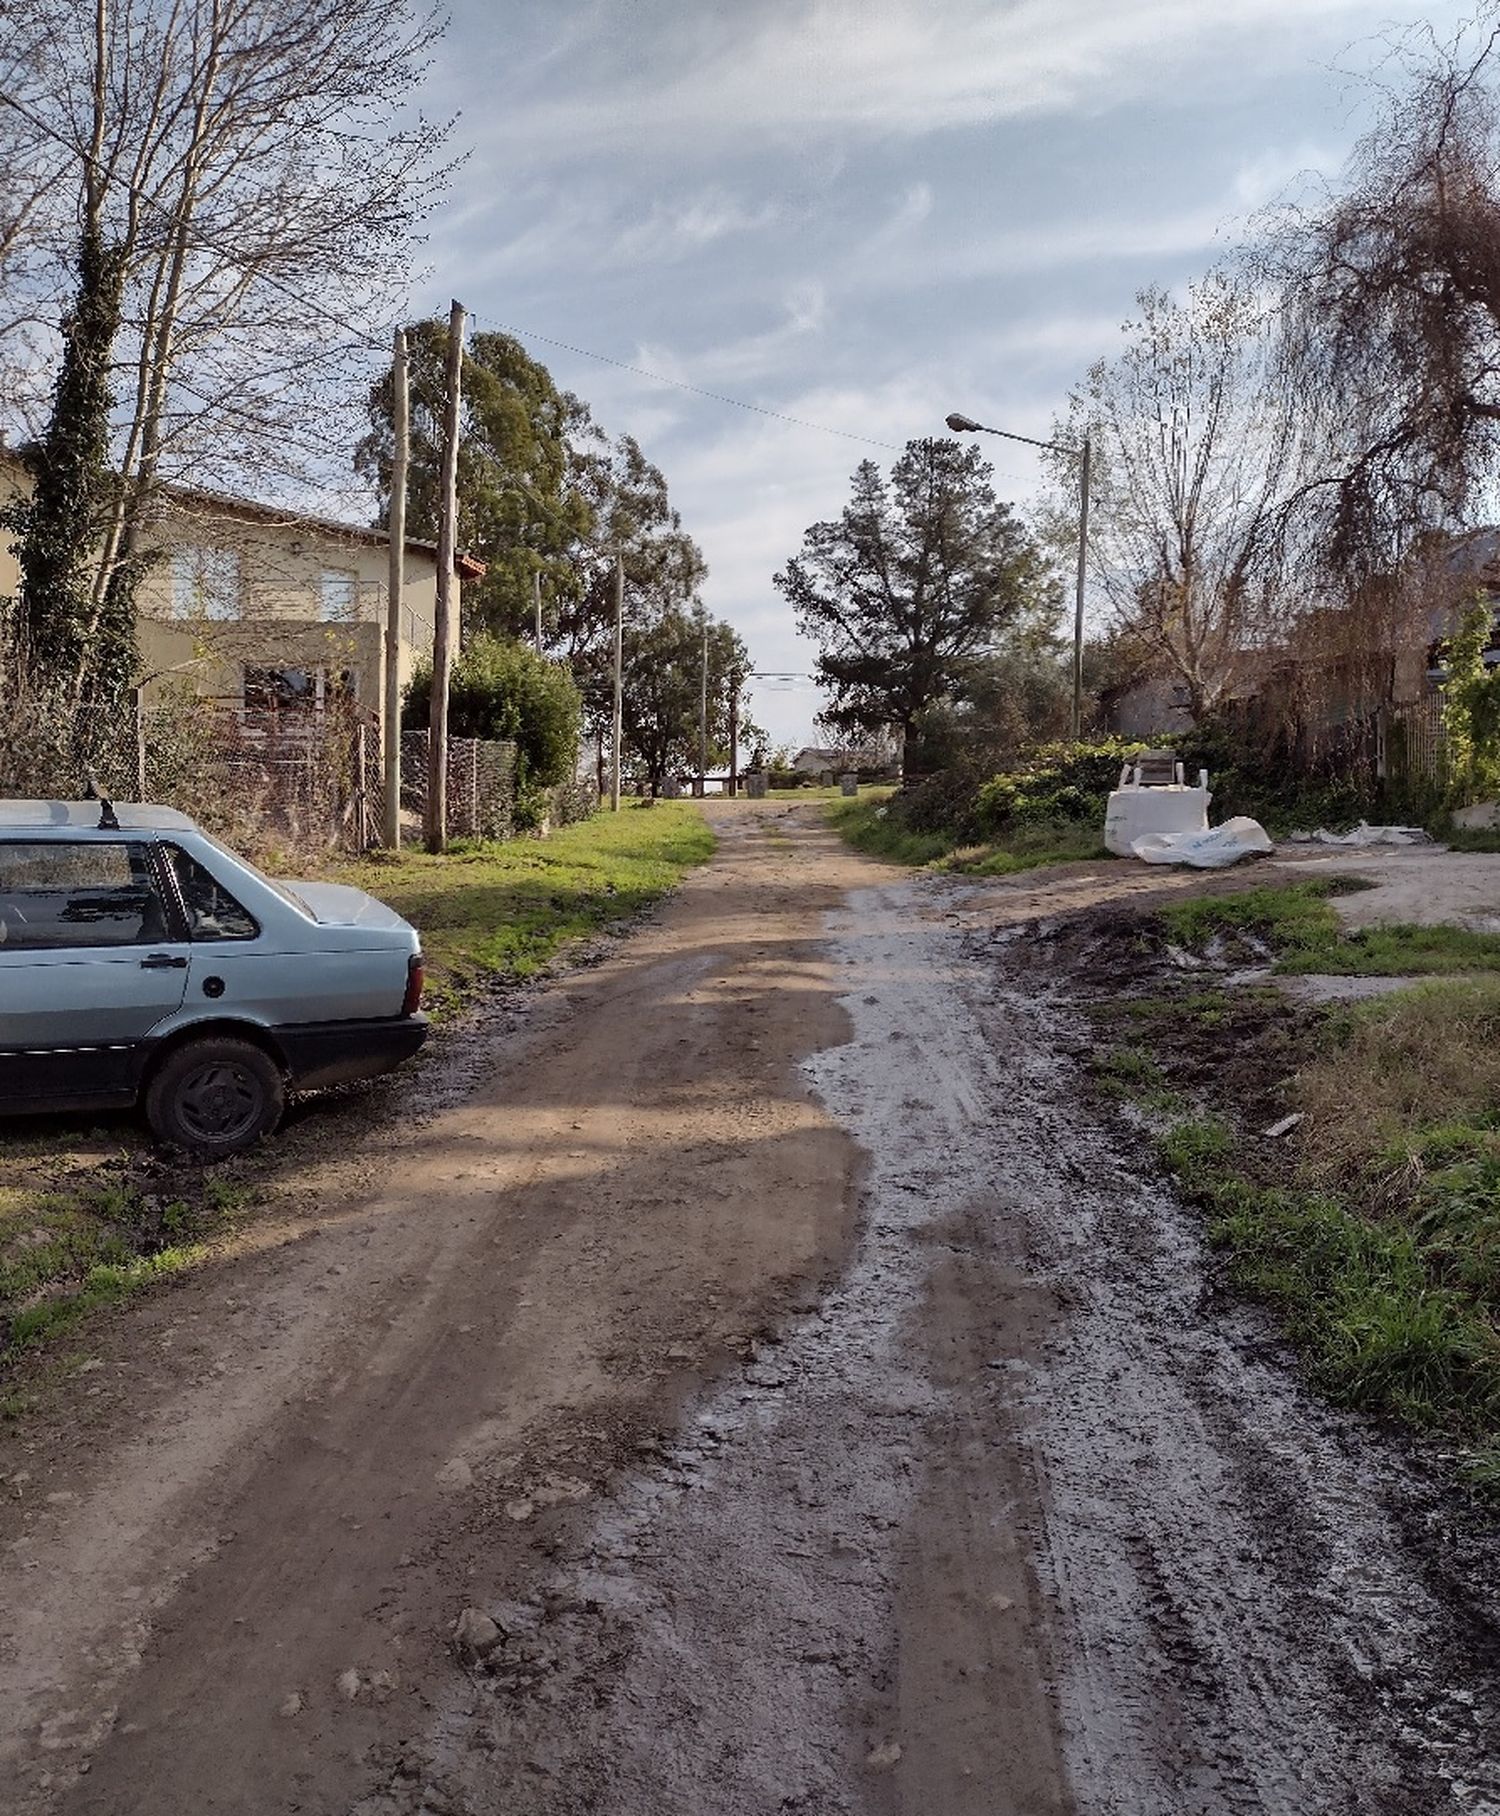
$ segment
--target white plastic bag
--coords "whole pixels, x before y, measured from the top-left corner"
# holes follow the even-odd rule
[[[1311,832],[1294,832],[1289,836],[1293,842],[1304,843],[1309,842],[1336,846],[1365,847],[1381,845],[1402,846],[1432,843],[1431,837],[1423,828],[1391,825],[1372,825],[1362,821],[1356,828],[1347,833],[1337,834],[1321,828]]]
[[[1274,845],[1258,822],[1243,816],[1229,819],[1219,827],[1200,832],[1161,833],[1144,835],[1133,842],[1131,849],[1135,856],[1149,863],[1166,864],[1184,864],[1199,868],[1226,868],[1248,855],[1269,853]]]

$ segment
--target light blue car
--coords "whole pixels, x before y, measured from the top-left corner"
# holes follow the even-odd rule
[[[379,1075],[415,1053],[427,1035],[420,942],[416,931],[391,909],[359,889],[334,884],[272,881],[171,808],[87,803],[0,801],[0,1113],[143,1106],[158,1139],[207,1158],[237,1152],[276,1127],[289,1092]]]

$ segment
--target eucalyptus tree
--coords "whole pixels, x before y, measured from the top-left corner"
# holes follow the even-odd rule
[[[486,576],[464,588],[465,629],[533,635],[538,585],[542,593],[545,633],[554,633],[560,618],[571,614],[580,592],[580,554],[597,527],[597,503],[578,482],[578,456],[573,446],[587,413],[577,399],[558,390],[546,366],[530,357],[515,338],[500,332],[476,332],[464,350],[457,489],[459,546],[486,563]],[[407,521],[410,534],[437,538],[448,326],[445,319],[417,322],[408,328],[410,413]],[[354,454],[356,471],[373,483],[378,496],[378,522],[386,522],[393,445],[391,376],[388,370],[371,389],[368,407],[370,428]]]

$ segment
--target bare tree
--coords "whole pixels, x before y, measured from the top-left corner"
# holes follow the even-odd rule
[[[1426,26],[1397,40],[1380,93],[1377,123],[1357,146],[1339,184],[1318,206],[1287,209],[1272,225],[1264,266],[1282,288],[1283,362],[1323,451],[1318,471],[1297,497],[1301,540],[1319,575],[1345,604],[1371,597],[1425,540],[1463,530],[1486,512],[1500,447],[1500,117],[1494,85],[1500,36],[1500,7],[1486,0],[1474,22],[1445,44]]]
[[[49,313],[65,369],[72,325],[91,310],[111,356],[113,486],[88,529],[93,619],[124,615],[114,593],[129,593],[156,487],[167,481],[276,494],[327,483],[348,444],[376,351],[353,321],[383,312],[405,281],[404,256],[416,225],[444,179],[433,158],[444,134],[408,112],[439,23],[387,0],[7,0],[8,47],[0,73],[0,113],[9,132],[49,160],[57,178],[45,196],[16,211],[32,306],[18,309],[10,346]],[[101,269],[118,278],[117,295],[96,288]],[[93,625],[82,625],[79,648],[89,647]],[[50,431],[66,387],[58,380]]]
[[[1112,607],[1117,628],[1183,686],[1194,718],[1212,710],[1279,624],[1285,603],[1279,507],[1299,472],[1300,440],[1288,395],[1273,366],[1263,314],[1254,297],[1229,277],[1215,274],[1194,287],[1183,304],[1154,288],[1139,294],[1139,319],[1125,323],[1126,348],[1116,359],[1098,361],[1072,396],[1068,418],[1054,427],[1054,441],[1076,445],[1089,430],[1095,451],[1090,566]],[[1060,497],[1077,485],[1072,460],[1053,456]],[[1058,515],[1057,534],[1073,535],[1076,509],[1071,499]]]

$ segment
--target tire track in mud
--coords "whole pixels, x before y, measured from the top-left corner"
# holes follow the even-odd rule
[[[1207,1278],[1198,1221],[1108,1127],[1076,1108],[1077,1072],[1067,1056],[1087,1039],[1057,990],[1008,976],[1005,943],[969,954],[995,981],[983,1014],[988,1042],[1027,1054],[1024,1089],[999,1111],[996,1129],[1018,1159],[1022,1198],[1015,1207],[1034,1265],[1066,1291],[1072,1309],[1028,1369],[1029,1443],[1046,1493],[1037,1554],[1059,1593],[1063,1720],[1074,1795],[1088,1816],[1209,1816],[1209,1812],[1408,1816],[1500,1811],[1493,1578],[1435,1587],[1434,1559],[1412,1550],[1399,1509],[1431,1497],[1397,1454],[1368,1429],[1317,1404],[1278,1362],[1265,1323],[1249,1308],[1205,1308]],[[1067,1153],[1069,1182],[1051,1157]]]
[[[1175,1201],[1128,1132],[1100,1121],[1080,1087],[1085,1028],[1066,1000],[1068,977],[1018,965],[1009,934],[975,931],[977,891],[908,883],[859,892],[828,930],[848,977],[852,1039],[807,1067],[823,1103],[865,1149],[863,1236],[843,1279],[698,1406],[675,1441],[562,1548],[532,1594],[497,1613],[503,1642],[448,1703],[424,1748],[359,1816],[442,1808],[461,1816],[678,1816],[938,1810],[945,1816],[1493,1816],[1500,1811],[1495,1625],[1493,1543],[1454,1551],[1430,1485],[1375,1433],[1315,1403],[1283,1365],[1257,1313],[1213,1305],[1196,1216]]]
[[[503,1805],[514,1816],[693,1816],[805,1811],[824,1816],[901,1807],[912,1741],[899,1742],[903,1637],[898,1608],[912,1559],[911,1525],[934,1451],[962,1415],[957,1395],[931,1378],[919,1332],[930,1267],[951,1250],[942,1223],[983,1200],[990,1182],[965,1144],[986,1108],[969,1073],[938,1063],[955,1030],[903,919],[841,915],[838,957],[851,970],[861,1034],[805,1066],[817,1092],[871,1142],[863,1234],[851,1266],[821,1302],[762,1345],[743,1374],[707,1398],[658,1465],[633,1479],[525,1604],[498,1611],[505,1636],[472,1694],[453,1702],[418,1771],[360,1807],[360,1816],[435,1807],[474,1813]],[[1022,1633],[1003,1646],[1029,1708],[1003,1749],[1018,1802],[997,1794],[982,1734],[959,1765],[943,1750],[944,1816],[1063,1810],[1052,1722]],[[1027,1591],[1013,1562],[979,1585],[964,1545],[957,1566],[938,1570],[939,1591],[978,1608],[990,1597],[1016,1608]],[[919,1128],[923,1136],[877,1152],[876,1129]]]

